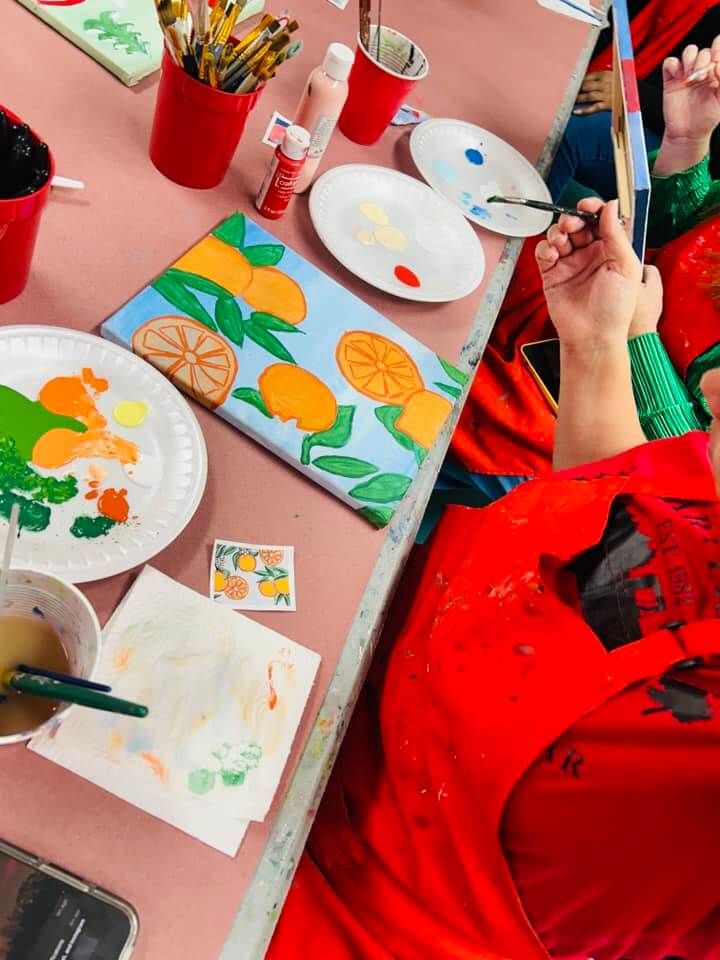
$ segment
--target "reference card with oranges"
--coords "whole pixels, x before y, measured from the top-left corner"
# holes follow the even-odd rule
[[[210,575],[210,595],[215,601],[239,610],[265,611],[276,610],[296,610],[296,603],[294,564],[294,548],[290,546],[264,546],[215,539]]]
[[[218,225],[102,325],[102,335],[132,350],[164,373],[177,387],[245,432],[343,501],[376,527],[384,527],[409,489],[421,463],[452,412],[468,376],[403,331],[239,211]],[[358,243],[349,233],[347,243]]]

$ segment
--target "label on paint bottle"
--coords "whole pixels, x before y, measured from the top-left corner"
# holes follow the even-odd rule
[[[320,115],[311,136],[310,146],[308,152],[308,158],[320,158],[326,149],[336,126],[338,118],[338,116]]]

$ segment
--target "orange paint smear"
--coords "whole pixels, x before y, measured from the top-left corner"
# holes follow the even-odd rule
[[[127,521],[129,514],[129,506],[126,498],[127,494],[127,489],[116,490],[112,488],[108,488],[103,492],[98,501],[98,512],[107,518],[119,523],[123,523]],[[89,494],[87,498],[91,498]]]
[[[39,402],[52,413],[77,419],[87,427],[87,431],[82,434],[63,428],[52,429],[39,438],[33,450],[32,462],[41,468],[52,469],[65,466],[73,460],[82,457],[100,457],[117,460],[125,465],[137,463],[139,459],[139,450],[136,444],[112,434],[107,428],[107,421],[97,409],[95,401],[84,385],[83,380],[98,394],[107,390],[108,384],[106,380],[94,377],[92,370],[85,368],[81,377],[56,377],[43,386],[38,397]]]
[[[92,500],[97,499],[99,495],[99,491],[97,490],[92,490],[85,494],[85,499],[88,500]]]
[[[150,767],[159,780],[164,784],[168,783],[169,777],[167,769],[163,762],[158,757],[151,753],[147,752],[141,752],[139,755]]]
[[[278,699],[276,691],[273,682],[273,661],[268,666],[268,671],[267,669],[269,686],[268,707],[270,710],[274,710],[277,705]]]

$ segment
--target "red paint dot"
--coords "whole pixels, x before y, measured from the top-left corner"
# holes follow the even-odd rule
[[[419,288],[421,284],[420,280],[414,272],[404,265],[397,265],[394,270],[394,273],[397,279],[402,283],[410,287]]]

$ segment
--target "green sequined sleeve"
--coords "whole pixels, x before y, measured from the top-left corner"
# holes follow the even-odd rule
[[[709,424],[705,411],[697,406],[673,366],[657,333],[647,333],[634,338],[628,342],[631,364],[633,390],[642,430],[649,440],[678,436],[693,430],[706,430]]]
[[[692,227],[714,208],[720,206],[720,181],[713,181],[709,171],[709,159],[707,156],[703,161],[683,171],[666,177],[651,176],[651,196],[648,223],[648,246],[657,247],[673,239]],[[649,156],[650,168],[652,172],[658,151],[654,151]]]

